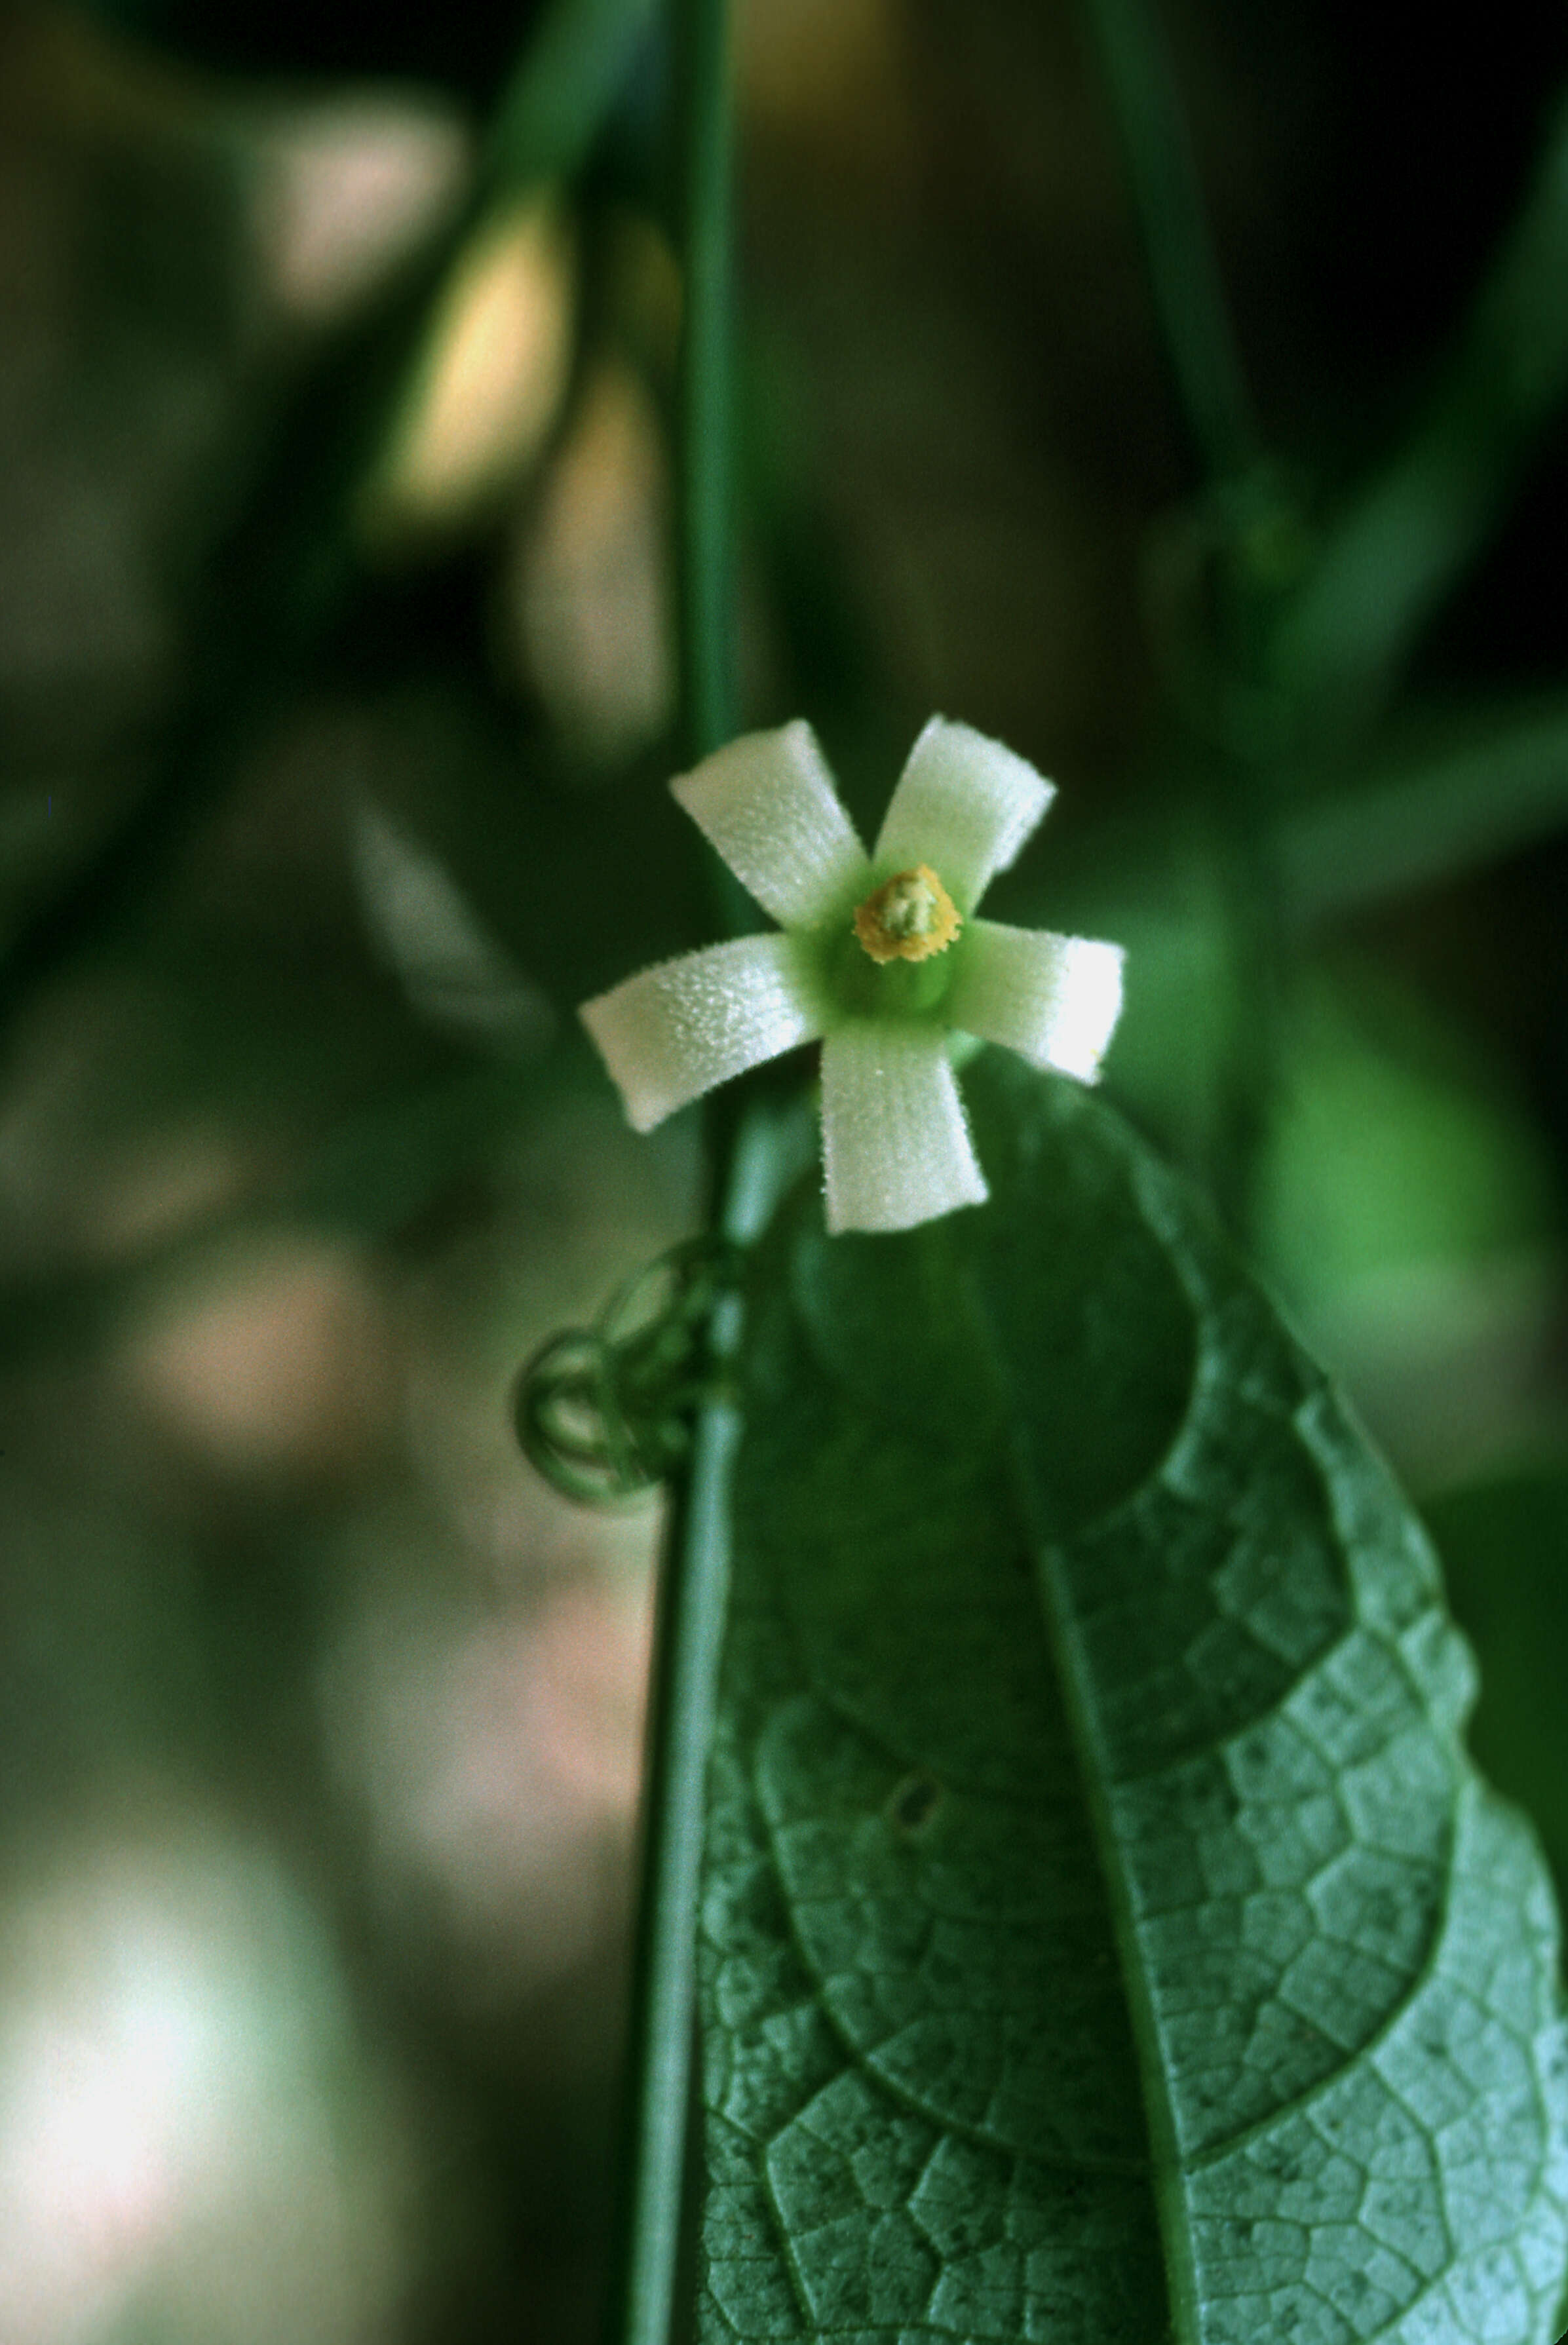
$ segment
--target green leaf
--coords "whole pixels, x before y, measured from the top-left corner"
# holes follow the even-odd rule
[[[1474,1776],[1458,1740],[1473,1681],[1423,1534],[1339,1403],[1181,1189],[1098,1101],[987,1056],[964,1079],[993,1203],[901,1239],[825,1239],[815,1199],[798,1200],[768,1240],[750,1314],[735,1492],[732,1610],[710,1780],[700,2005],[706,2093],[699,2269],[704,2339],[1038,2339],[1049,2345],[1546,2344],[1568,2263],[1568,2096],[1552,1901],[1532,1834]]]

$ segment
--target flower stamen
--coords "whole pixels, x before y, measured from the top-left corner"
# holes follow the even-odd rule
[[[963,922],[937,873],[922,863],[891,876],[855,910],[853,927],[860,944],[873,961],[884,965],[899,959],[919,963],[945,950],[956,939]]]

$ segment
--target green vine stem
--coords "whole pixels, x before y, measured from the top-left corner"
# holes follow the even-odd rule
[[[722,1386],[698,1414],[689,1470],[674,1479],[658,1592],[643,1801],[642,1870],[636,1938],[624,2154],[626,2163],[622,2237],[607,2336],[613,2345],[671,2345],[681,2238],[693,2076],[696,1945],[705,1813],[705,1787],[729,1582],[729,1484],[742,1419]],[[774,1199],[780,1157],[776,1114],[759,1100],[749,1106],[738,1127],[720,1223],[723,1236],[742,1246],[760,1233]],[[719,1372],[736,1356],[742,1331],[743,1297],[731,1291],[715,1307],[710,1354]]]
[[[734,730],[731,418],[731,194],[732,137],[728,0],[673,0],[685,299],[680,393],[677,545],[684,747],[695,761],[723,744]]]
[[[672,2345],[693,2081],[696,1941],[707,1761],[711,1741],[729,1573],[728,1486],[741,1425],[735,1406],[720,1396],[699,1410],[688,1470],[674,1477],[656,1613],[627,2066],[623,2214],[607,2334],[612,2345]],[[732,145],[728,0],[672,0],[685,287],[677,482],[677,538],[684,752],[695,760],[721,746],[734,729],[734,687],[730,431],[730,182]],[[755,1236],[765,1220],[778,1160],[772,1116],[759,1099],[736,1122],[721,1110],[710,1121],[719,1235],[741,1244]],[[718,1302],[712,1324],[711,1354],[720,1372],[740,1340],[742,1299],[732,1293]]]

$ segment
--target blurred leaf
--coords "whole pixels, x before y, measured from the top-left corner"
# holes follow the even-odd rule
[[[1568,2228],[1558,2179],[1568,2128],[1551,1901],[1528,1832],[1470,1772],[1458,1741],[1471,1680],[1421,1534],[1334,1396],[1167,1175],[1090,1096],[987,1060],[967,1080],[993,1203],[902,1238],[824,1240],[815,1200],[803,1199],[768,1244],[753,1307],[734,1499],[734,1602],[710,1792],[702,2021],[708,2070],[703,2333],[710,2339],[949,2334],[1251,2345],[1263,2336],[1485,2335],[1493,2345],[1543,2345],[1561,2301]]]
[[[1355,967],[1309,975],[1295,989],[1282,1024],[1279,1079],[1257,1183],[1255,1233],[1260,1262],[1320,1356],[1345,1384],[1379,1439],[1418,1488],[1476,1470],[1483,1460],[1516,1451],[1546,1406],[1543,1369],[1561,1274],[1557,1183],[1544,1140],[1484,1049],[1414,999]]]
[[[1298,987],[1288,1027],[1288,1047],[1266,1175],[1259,1237],[1268,1268],[1296,1300],[1322,1299],[1364,1277],[1419,1262],[1473,1260],[1549,1241],[1558,1220],[1551,1161],[1527,1116],[1475,1045],[1391,984],[1354,969],[1339,981],[1321,975]]]
[[[1552,834],[1568,821],[1568,702],[1555,699],[1530,706],[1447,718],[1428,742],[1367,769],[1349,785],[1282,821],[1277,841],[1289,910],[1304,926],[1455,878]]]
[[[1512,494],[1533,443],[1568,391],[1568,104],[1559,104],[1531,190],[1479,294],[1455,352],[1409,439],[1361,487],[1327,532],[1314,572],[1284,613],[1273,644],[1272,666],[1278,682],[1339,729],[1374,709],[1424,623],[1483,545]]]
[[[1568,699],[1543,696],[1492,706],[1423,707],[1380,733],[1378,755],[1349,767],[1342,758],[1313,777],[1316,792],[1278,811],[1270,832],[1284,917],[1303,934],[1367,909],[1458,879],[1551,837],[1568,825]],[[1171,809],[1168,775],[1160,776],[1163,794],[1141,808],[1080,829],[1069,841],[1029,860],[1012,884],[1015,916],[1115,936],[1130,947],[1128,1019],[1158,1012],[1165,1025],[1156,1052],[1125,1027],[1115,1045],[1117,1079],[1143,1103],[1145,1058],[1153,1097],[1176,1093],[1184,1081],[1165,1054],[1191,1055],[1180,1029],[1193,1005],[1175,963],[1208,965],[1225,950],[1218,847],[1202,827]],[[1183,1012],[1164,1016],[1168,974],[1184,990]]]
[[[538,15],[522,60],[503,92],[491,133],[492,168],[504,178],[565,177],[578,168],[622,89],[632,59],[654,16],[653,0],[552,0]]]

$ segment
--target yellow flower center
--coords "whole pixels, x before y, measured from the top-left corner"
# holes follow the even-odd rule
[[[937,874],[922,863],[891,877],[855,910],[854,932],[864,951],[880,965],[901,959],[918,963],[943,951],[957,939],[962,919]]]

